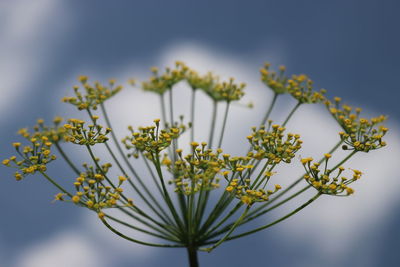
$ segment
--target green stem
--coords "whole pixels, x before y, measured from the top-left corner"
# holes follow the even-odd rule
[[[163,122],[164,126],[165,129],[167,124],[166,114],[166,110],[164,97],[163,93],[162,96],[160,93],[161,112]]]
[[[228,233],[216,243],[212,246],[208,248],[200,249],[208,252],[210,252],[221,244],[226,240],[228,239],[230,235],[236,228],[245,217],[250,208],[250,206],[247,206],[245,210],[242,214],[237,220],[234,225],[233,225]]]
[[[265,125],[268,120],[271,113],[278,97],[280,95],[276,93],[275,92],[273,98],[265,115],[263,120],[262,121],[260,125]],[[252,151],[252,146],[251,143],[247,152],[247,154]],[[257,166],[256,164],[255,168],[257,167],[259,162],[257,162]]]
[[[57,183],[45,173],[41,171],[39,172],[51,183],[55,186],[61,191],[66,194],[70,197],[72,197],[72,194],[67,191]]]
[[[139,189],[133,182],[132,180],[119,162],[113,151],[111,149],[108,143],[104,143],[107,150],[120,170],[127,179],[128,182],[134,190],[147,205],[164,223],[168,224],[172,221],[168,221],[168,217],[163,209],[158,202],[154,197],[140,178],[127,159],[124,154],[113,131],[110,132],[120,154],[125,161],[126,164],[146,193],[152,201],[157,207],[160,211],[156,210],[155,208],[142,193]],[[106,122],[108,127],[112,129],[112,126],[105,108],[103,104],[101,104],[101,109]],[[87,109],[88,113],[94,124],[93,116],[90,110],[91,109]],[[89,146],[87,146],[90,151],[91,156],[95,157],[94,156]],[[161,216],[160,212],[163,214]]]
[[[116,187],[108,177],[107,175],[99,165],[89,145],[86,145],[86,146],[93,161],[97,168],[105,178],[107,182],[111,185],[113,189],[116,189]],[[135,206],[133,210],[137,212],[144,217],[148,219],[157,225],[161,226],[162,227],[163,225],[157,221],[155,220],[140,209],[139,208]],[[128,200],[124,194],[121,194],[121,196],[125,201],[129,201]],[[142,200],[146,200],[145,198]],[[151,206],[152,205],[148,206],[151,207]]]
[[[291,111],[286,119],[282,125],[284,127],[288,122],[295,112],[300,106],[303,103],[299,102],[296,105]]]
[[[234,198],[235,197],[229,197],[230,195],[225,190],[217,202],[213,210],[209,213],[208,217],[204,223],[201,227],[199,231],[199,235],[203,233],[207,230],[209,226],[213,224],[215,221],[225,209]]]
[[[174,120],[173,103],[173,91],[171,87],[169,90],[169,99],[170,115],[170,119],[171,127],[174,127]],[[178,140],[174,138],[172,141],[173,148],[172,149],[172,159],[174,163],[176,160],[176,150],[178,145],[177,141]]]
[[[209,234],[213,233],[214,231],[218,229],[219,225],[220,226],[234,214],[243,204],[243,202],[239,202],[225,217],[212,228],[209,230],[204,234],[204,238],[209,238]]]
[[[56,142],[54,143],[57,149],[63,158],[75,173],[79,176],[80,174],[80,172],[76,167],[65,153],[61,147],[58,142]]]
[[[239,225],[239,226],[248,222],[270,211],[275,209],[289,201],[302,193],[311,187],[312,186],[308,185],[307,186],[297,192],[289,197],[280,202],[273,206],[253,216],[249,217],[250,213],[248,215]],[[233,223],[230,223],[220,230],[215,232],[210,232],[210,234],[206,237],[209,239],[218,236],[223,233],[227,231],[232,227]],[[274,201],[273,200],[268,203],[270,204]],[[216,230],[218,229],[214,229],[214,231]]]
[[[243,224],[257,218],[262,215],[278,207],[299,195],[311,187],[308,185],[302,189],[270,208],[262,210],[267,207],[273,203],[281,197],[287,192],[303,180],[304,173],[302,176],[287,188],[281,192],[275,197],[266,203],[260,206],[254,210],[249,213],[247,217],[241,224]],[[227,225],[221,230],[210,235],[211,238],[225,232],[229,230],[233,223]],[[332,172],[356,153],[354,151],[350,154],[332,169]],[[329,151],[329,155],[333,153],[341,146],[342,141],[340,141]],[[327,159],[324,157],[318,162],[321,163]]]
[[[277,220],[271,223],[261,227],[259,227],[250,231],[237,235],[228,238],[225,240],[231,240],[246,236],[254,233],[268,228],[282,221],[283,221],[292,216],[306,207],[316,200],[317,198],[321,196],[321,194],[319,191],[316,195],[306,202],[291,212]],[[214,241],[210,241],[206,243],[212,243],[216,242],[216,240]]]
[[[279,95],[280,94],[274,93],[274,95],[267,111],[264,118],[263,119],[261,124],[259,125],[265,125],[268,120],[268,119],[273,108]]]
[[[246,222],[247,222],[256,218],[283,204],[295,197],[309,188],[310,188],[310,184],[304,188],[276,205],[268,209],[258,213],[256,215],[252,216],[251,215],[257,212],[261,209],[269,205],[273,202],[275,201],[292,187],[289,187],[286,191],[279,195],[278,196],[267,203],[260,207],[256,210],[249,214],[252,217],[246,218]],[[353,156],[357,151],[354,151],[347,156],[331,169],[331,172],[335,170]],[[303,175],[299,180],[294,183],[296,184],[299,182],[303,179]],[[337,149],[338,145],[337,145],[334,147],[333,152],[336,146]],[[324,161],[320,160],[320,163]]]
[[[194,136],[195,132],[194,128],[195,110],[195,103],[196,89],[193,88],[192,90],[191,103],[191,115],[190,113],[191,119],[191,136],[190,138],[191,142],[194,142]]]
[[[189,267],[199,267],[197,252],[197,248],[193,246],[188,246],[187,249],[189,263]]]
[[[303,174],[294,182],[286,188],[280,192],[274,197],[271,200],[250,212],[249,215],[250,216],[256,213],[260,210],[264,208],[274,202],[281,197],[286,193],[293,188],[303,180],[304,174]],[[342,143],[342,141],[340,141],[327,153],[332,154],[339,148]],[[327,159],[324,157],[319,160],[319,162],[320,164],[324,162]]]
[[[107,223],[105,219],[103,218],[101,221],[107,228],[117,235],[129,241],[143,245],[157,247],[168,247],[172,248],[183,247],[183,245],[162,244],[151,243],[142,241],[135,239],[134,239],[123,234],[117,230]]]
[[[161,184],[163,190],[166,203],[168,206],[178,226],[182,230],[184,229],[180,218],[179,217],[173,204],[166,187],[165,185],[164,178],[162,173],[159,157],[157,154],[154,158],[154,155],[152,155],[153,159],[153,162],[156,168]]]
[[[174,127],[174,113],[173,109],[174,105],[173,98],[173,89],[169,87],[169,99],[170,115],[171,127]],[[177,197],[179,202],[179,206],[184,220],[188,217],[185,216],[187,209],[186,204],[183,195],[179,194]],[[173,138],[172,143],[172,148],[170,152],[172,156],[171,158],[174,165],[175,161],[176,163],[176,158],[177,156],[176,151],[178,147],[178,139]],[[174,177],[175,179],[175,174]],[[168,197],[169,199],[169,194]]]
[[[173,238],[177,237],[179,235],[173,225],[163,225],[155,224],[158,226],[155,226],[144,220],[132,213],[128,211],[121,207],[117,209],[122,212],[132,218],[152,229],[165,236]],[[168,232],[172,235],[170,235],[167,233]],[[161,227],[161,229],[159,228],[157,227]],[[133,211],[137,212],[136,210]],[[163,231],[166,230],[167,232]]]
[[[149,190],[140,177],[134,169],[125,155],[122,149],[114,132],[115,131],[111,131],[111,135],[116,146],[118,150],[126,165],[144,190],[154,203],[160,210],[160,211],[164,213],[162,209],[157,201],[153,196]],[[105,119],[106,123],[109,128],[113,129],[105,107],[103,103],[101,105],[101,109]],[[108,151],[109,151],[113,158],[117,163],[121,170],[127,177],[131,186],[133,185],[131,180],[126,174],[126,173],[122,167],[118,162],[114,154],[111,149],[107,146]]]
[[[230,103],[231,102],[227,102],[224,116],[222,128],[219,141],[217,148],[221,148],[222,143],[223,139],[226,126],[227,119],[229,111]]]
[[[212,117],[210,129],[209,140],[208,145],[209,143],[209,148],[212,148],[214,132],[215,132],[215,128],[217,113],[217,101],[213,101],[213,106]]]
[[[127,227],[138,231],[144,233],[170,241],[175,242],[179,242],[179,240],[173,237],[161,235],[151,232],[133,225],[129,224],[126,222],[118,219],[110,215],[105,214],[105,217],[109,218],[109,219]]]
[[[145,157],[143,153],[141,153],[141,157],[142,157],[144,164],[145,162],[146,167],[148,170],[151,176],[153,181],[157,188],[160,194],[163,195],[162,189],[161,188],[152,169],[151,168],[150,164],[148,163],[148,159]]]
[[[268,166],[270,162],[268,161],[267,161],[257,177],[254,181],[250,187],[250,189],[252,189],[256,186],[258,181],[263,174],[265,170]],[[263,181],[262,179],[261,182]]]
[[[331,169],[331,171],[333,171],[339,167],[343,164],[349,159],[356,153],[358,152],[355,150],[353,151],[346,157]]]

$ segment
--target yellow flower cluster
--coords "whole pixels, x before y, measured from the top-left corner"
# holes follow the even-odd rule
[[[98,212],[102,209],[116,207],[123,191],[121,187],[123,183],[128,179],[123,176],[118,176],[118,186],[115,188],[105,185],[105,179],[104,174],[106,174],[111,166],[111,164],[107,163],[102,166],[102,170],[96,170],[91,166],[85,164],[83,165],[86,170],[77,177],[74,183],[74,186],[77,192],[69,200],[76,204],[81,205]],[[55,200],[65,201],[65,194],[60,193],[55,196]],[[132,200],[128,200],[129,205],[133,204]]]
[[[67,124],[64,124],[64,129],[65,127],[66,133],[65,140],[72,143],[82,145],[88,145],[92,146],[98,143],[105,143],[108,139],[107,134],[111,133],[111,128],[106,128],[103,130],[103,126],[97,124],[96,122],[98,118],[97,116],[93,116],[94,125],[88,125],[88,129],[84,128],[85,121],[77,119],[69,119]]]
[[[37,123],[33,128],[33,133],[29,132],[28,128],[23,128],[19,129],[17,133],[23,137],[28,140],[35,138],[39,139],[44,136],[47,137],[50,142],[55,143],[60,141],[64,141],[65,135],[65,129],[60,124],[63,120],[63,118],[59,117],[55,117],[53,121],[54,126],[46,126],[43,119],[39,119],[38,118]]]
[[[153,74],[148,81],[142,83],[142,86],[145,91],[150,91],[162,95],[168,90],[172,88],[176,84],[184,79],[185,79],[188,68],[183,62],[177,61],[175,64],[175,68],[173,69],[167,67],[164,73],[160,74],[158,68],[154,67],[151,70]]]
[[[219,187],[219,179],[217,176],[225,166],[225,161],[221,156],[222,150],[218,149],[214,153],[212,149],[207,149],[207,143],[204,142],[200,145],[196,142],[191,143],[192,148],[192,153],[184,157],[182,156],[182,152],[181,148],[176,151],[178,155],[178,159],[173,163],[165,157],[162,164],[167,165],[168,171],[173,174],[174,178],[170,183],[175,184],[175,192],[182,193],[186,195],[193,194],[200,191],[211,190]]]
[[[47,164],[56,159],[56,156],[52,154],[50,149],[52,145],[47,136],[43,136],[39,137],[32,137],[28,139],[30,143],[29,145],[22,147],[22,144],[18,142],[14,143],[13,144],[18,154],[22,159],[18,161],[16,156],[12,156],[2,161],[4,165],[18,169],[18,170],[14,175],[15,179],[19,181],[29,174],[33,174],[37,172],[45,172],[47,169]],[[31,137],[25,128],[22,132],[24,137]]]
[[[281,189],[280,185],[276,184],[273,191],[272,190],[256,189],[252,189],[251,184],[251,179],[233,179],[226,188],[225,190],[229,192],[233,192],[237,198],[241,200],[245,205],[251,205],[256,202],[264,202],[269,200],[269,196]]]
[[[361,178],[362,172],[358,170],[353,170],[353,175],[351,179],[349,179],[341,175],[345,170],[343,166],[338,167],[338,171],[333,175],[333,171],[327,168],[328,161],[331,156],[330,154],[325,154],[326,162],[325,166],[323,171],[320,170],[320,164],[316,162],[312,163],[313,159],[311,158],[306,158],[300,159],[306,171],[304,178],[309,184],[323,194],[339,196],[354,194],[354,190],[350,187],[348,185]]]
[[[205,75],[204,76],[200,76],[197,71],[190,69],[186,74],[186,80],[188,84],[193,88],[191,89],[200,89],[204,91],[205,92],[211,92],[216,86],[219,82],[219,77],[214,75],[213,73],[209,72]]]
[[[29,139],[34,138],[40,138],[44,136],[47,137],[50,142],[55,143],[63,141],[65,141],[66,132],[65,128],[61,126],[61,122],[63,121],[63,118],[59,117],[55,117],[53,120],[53,126],[48,126],[44,124],[44,120],[43,119],[39,119],[38,118],[37,123],[38,124],[33,127],[34,132],[29,134],[28,129],[24,128],[20,129],[17,134],[19,134],[29,140]]]
[[[127,128],[132,132],[132,135],[124,138],[122,141],[126,148],[130,149],[134,148],[136,151],[132,155],[137,158],[137,152],[139,151],[153,154],[157,154],[171,145],[173,139],[177,139],[182,133],[186,129],[182,124],[182,126],[163,129],[160,128],[160,122],[159,118],[154,120],[155,126],[139,127],[138,132],[134,131],[132,127]]]
[[[255,127],[252,128],[253,132],[251,135],[247,136],[247,138],[251,145],[254,151],[250,152],[248,155],[255,159],[260,160],[267,158],[271,164],[277,164],[282,161],[286,163],[290,163],[295,156],[295,154],[301,147],[302,142],[299,135],[297,134],[288,133],[285,140],[283,132],[285,131],[285,127],[280,126],[276,124],[272,125],[270,121],[267,130],[264,125],[258,129]]]
[[[95,110],[97,109],[98,105],[115,95],[122,90],[122,86],[115,86],[115,80],[110,80],[108,86],[103,85],[98,82],[96,82],[92,85],[88,83],[88,76],[80,76],[78,79],[81,83],[86,93],[82,94],[79,90],[78,86],[73,87],[75,93],[75,97],[65,97],[61,100],[66,103],[69,103],[75,106],[80,110],[89,109],[91,108]]]
[[[277,94],[283,94],[287,93],[287,88],[289,77],[285,75],[285,70],[286,70],[285,66],[280,66],[279,69],[279,73],[274,72],[276,71],[271,71],[270,68],[271,64],[267,62],[268,63],[265,63],[263,68],[260,69],[261,77],[262,82],[266,85]]]
[[[222,155],[224,159],[226,164],[226,168],[234,173],[237,172],[237,173],[241,173],[245,170],[247,169],[251,169],[255,166],[249,164],[252,158],[248,156],[239,156],[231,157],[231,155],[229,154],[224,154]]]
[[[356,108],[354,109],[348,105],[344,105],[340,108],[339,104],[342,100],[336,96],[334,104],[326,100],[326,105],[332,115],[344,131],[339,133],[341,140],[346,144],[342,147],[345,149],[368,152],[369,150],[379,149],[387,144],[382,140],[383,136],[387,133],[388,129],[380,124],[387,119],[382,115],[371,119],[361,118],[360,116],[361,108]]]
[[[326,93],[326,89],[321,89],[319,92],[313,91],[312,81],[307,76],[303,74],[297,75],[292,75],[291,78],[285,74],[286,68],[285,66],[279,66],[279,73],[270,70],[270,63],[265,63],[263,68],[260,69],[261,77],[262,82],[268,86],[272,90],[277,94],[289,93],[296,99],[301,103],[317,103],[321,102],[325,100],[324,94]]]
[[[220,82],[218,77],[209,72],[205,75],[201,76],[198,72],[188,67],[182,62],[176,62],[175,69],[166,68],[166,72],[160,75],[158,68],[152,68],[153,75],[148,82],[142,82],[142,86],[145,91],[151,91],[161,95],[171,88],[177,83],[185,79],[192,89],[200,89],[203,91],[215,101],[227,101],[227,102],[239,100],[244,94],[243,90],[245,87],[245,83],[237,84],[235,83],[233,78],[226,82]]]
[[[322,102],[326,99],[325,98],[324,94],[326,93],[326,89],[322,89],[318,92],[313,90],[313,82],[306,75],[302,74],[300,75],[293,75],[291,79],[288,80],[288,84],[287,89],[290,94],[301,103],[318,103]]]
[[[215,101],[226,101],[228,102],[240,100],[244,95],[244,91],[243,91],[246,85],[246,84],[243,83],[239,84],[234,83],[234,79],[230,78],[228,82],[221,82],[212,87],[210,87],[206,90],[203,91],[208,95]]]

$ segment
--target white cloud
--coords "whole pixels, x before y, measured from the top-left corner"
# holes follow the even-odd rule
[[[49,267],[53,266],[64,267],[82,266],[89,267],[98,267],[107,266],[108,259],[102,256],[102,254],[98,252],[98,246],[93,241],[88,239],[85,235],[86,234],[70,230],[68,231],[60,232],[46,240],[37,243],[22,251],[15,265],[17,267]]]
[[[59,38],[58,36],[64,33],[70,22],[67,16],[68,10],[63,7],[62,3],[50,0],[26,1],[19,0],[15,1],[2,1],[0,11],[0,59],[0,73],[2,78],[1,89],[2,96],[0,99],[0,114],[5,117],[11,105],[17,102],[18,97],[21,97],[24,93],[28,93],[36,79],[45,72],[51,59],[49,56],[49,50]]]

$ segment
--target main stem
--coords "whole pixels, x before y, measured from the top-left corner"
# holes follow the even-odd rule
[[[189,266],[192,267],[199,267],[197,252],[197,248],[193,246],[188,246],[187,249],[189,262]]]

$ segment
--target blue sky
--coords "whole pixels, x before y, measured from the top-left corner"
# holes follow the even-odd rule
[[[59,98],[69,93],[79,74],[87,74],[97,80],[104,80],[114,76],[124,83],[131,76],[143,79],[148,76],[148,68],[153,65],[170,65],[177,59],[182,59],[203,71],[214,70],[226,77],[232,75],[249,84],[249,91],[245,101],[255,101],[256,109],[243,111],[239,106],[233,115],[239,122],[246,123],[247,115],[260,118],[263,105],[271,97],[258,81],[258,69],[266,59],[276,65],[285,64],[290,72],[308,74],[315,82],[316,87],[326,88],[330,97],[339,95],[349,103],[363,107],[368,114],[389,114],[389,124],[393,129],[389,137],[394,147],[366,155],[353,162],[361,169],[368,169],[368,177],[360,183],[356,196],[344,200],[328,199],[286,222],[261,234],[225,244],[209,255],[201,255],[202,266],[213,266],[217,263],[228,263],[232,266],[242,266],[250,260],[259,263],[267,262],[276,266],[320,266],[321,262],[330,266],[394,266],[399,259],[396,249],[399,245],[400,233],[396,226],[400,220],[399,199],[395,190],[397,184],[395,165],[399,155],[398,75],[400,54],[399,19],[397,14],[400,6],[396,1],[160,1],[39,1],[3,1],[0,5],[0,74],[1,78],[0,119],[2,127],[0,132],[1,158],[11,155],[13,151],[9,144],[17,138],[15,133],[18,128],[31,125],[39,117],[50,119],[57,114],[72,113],[72,109],[61,104]],[[171,265],[186,266],[185,251],[145,248],[130,244],[106,232],[93,216],[71,205],[50,203],[56,191],[40,177],[31,177],[20,183],[14,181],[10,170],[0,167],[0,206],[3,213],[0,222],[0,266],[21,267],[51,266],[56,258],[67,266],[74,266],[70,254],[85,267],[96,266],[146,266],[162,266],[166,258]],[[157,109],[149,109],[153,100],[151,96],[129,89],[119,100],[115,99],[110,104],[117,127],[123,131],[126,123],[146,123],[159,113]],[[312,135],[313,123],[294,120],[291,127],[310,135],[310,153],[322,152],[331,136],[313,139]],[[321,125],[319,134],[323,136],[330,125],[319,109],[307,108],[297,118],[309,118]],[[281,112],[287,111],[291,102],[287,99],[280,104]],[[57,164],[64,176],[73,175],[61,165]],[[236,134],[238,138],[247,134],[244,130]],[[274,115],[279,119],[282,115],[277,111]],[[339,260],[330,254],[341,255]]]

